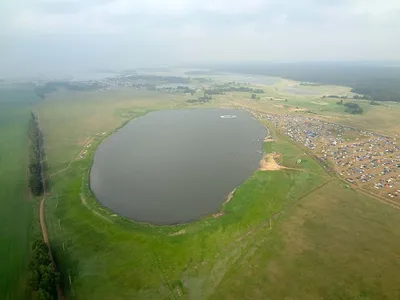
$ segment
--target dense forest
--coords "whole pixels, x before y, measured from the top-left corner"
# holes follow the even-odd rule
[[[41,240],[37,240],[33,243],[32,250],[32,255],[29,268],[30,268],[30,285],[35,293],[35,299],[42,300],[46,300],[57,299],[56,286],[59,280],[59,274],[54,270],[49,254],[49,249],[47,245]]]
[[[281,77],[299,81],[317,84],[327,84],[348,86],[352,88],[353,92],[364,95],[366,99],[381,101],[393,101],[400,102],[400,67],[392,66],[381,64],[353,63],[329,63],[266,63],[238,64],[211,66],[206,66],[216,71],[232,72],[236,73],[253,74]]]
[[[42,134],[40,130],[37,118],[34,113],[31,113],[31,118],[29,122],[29,128],[28,135],[29,133],[30,144],[29,155],[30,153],[29,162],[29,184],[31,191],[35,196],[40,196],[43,192],[43,172],[42,167],[43,145],[43,139]]]

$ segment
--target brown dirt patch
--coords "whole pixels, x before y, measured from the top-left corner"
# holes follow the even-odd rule
[[[286,168],[278,164],[275,160],[275,158],[279,158],[280,156],[280,154],[276,153],[270,153],[265,155],[264,155],[260,162],[260,165],[259,170],[264,171],[277,171],[283,169],[285,169]]]

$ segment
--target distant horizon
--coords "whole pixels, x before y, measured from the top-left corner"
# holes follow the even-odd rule
[[[400,60],[396,61],[384,60],[320,60],[286,61],[267,61],[243,60],[241,61],[203,62],[198,62],[174,64],[166,64],[144,65],[133,67],[128,67],[124,68],[120,67],[109,67],[103,66],[70,69],[44,70],[40,72],[30,71],[32,72],[23,72],[12,74],[0,74],[0,79],[7,80],[17,80],[23,78],[41,78],[45,80],[55,77],[66,79],[66,77],[81,77],[82,75],[116,73],[116,74],[128,71],[167,69],[188,69],[211,70],[220,67],[228,67],[241,66],[245,67],[256,66],[276,66],[305,65],[334,66],[360,67],[364,66],[375,67],[400,68]]]
[[[118,69],[162,65],[223,63],[253,61],[285,62],[332,61],[362,61],[387,62],[400,61],[400,0],[377,1],[373,0],[326,1],[312,0],[250,0],[246,1],[232,0],[172,0],[168,1],[154,0],[141,1],[119,0],[23,0],[23,5],[10,0],[0,2],[0,37],[2,44],[0,51],[0,76],[11,76],[29,74],[69,74],[97,66]]]

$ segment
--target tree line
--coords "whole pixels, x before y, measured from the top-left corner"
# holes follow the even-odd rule
[[[60,276],[58,272],[55,271],[49,256],[49,249],[45,242],[41,240],[35,240],[32,246],[32,255],[29,267],[30,271],[29,280],[30,285],[33,291],[35,291],[35,299],[40,300],[48,300],[57,299],[57,293],[56,286],[59,281]]]
[[[43,137],[41,132],[39,126],[37,118],[34,113],[31,113],[31,117],[29,123],[29,128],[28,133],[30,141],[29,158],[29,186],[33,195],[38,196],[43,193],[43,172],[42,168],[43,146]]]
[[[303,85],[311,85],[328,84],[348,86],[352,88],[352,92],[363,95],[364,99],[379,101],[395,101],[400,102],[400,68],[398,65],[358,63],[336,62],[329,63],[327,62],[306,62],[300,63],[248,63],[226,64],[203,66],[202,67],[218,71],[239,73],[246,74],[259,74],[263,75],[281,77],[303,82]]]
[[[201,96],[196,99],[191,99],[187,100],[187,102],[192,103],[205,103],[209,102],[212,98],[212,96],[211,96],[206,93],[204,93],[204,96]]]

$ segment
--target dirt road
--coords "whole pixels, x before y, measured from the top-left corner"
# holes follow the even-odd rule
[[[40,154],[41,167],[42,171],[43,189],[43,194],[42,198],[40,202],[39,212],[40,218],[40,225],[43,238],[44,241],[49,248],[49,255],[54,269],[57,270],[56,266],[51,250],[50,241],[49,243],[48,233],[45,220],[45,206],[44,208],[46,197],[47,192],[46,187],[46,179],[43,172],[43,163],[44,157]],[[57,291],[58,300],[63,300],[64,298],[60,285],[58,283],[56,287]],[[37,119],[39,130],[41,131],[39,115],[37,111],[36,116],[37,114]]]

